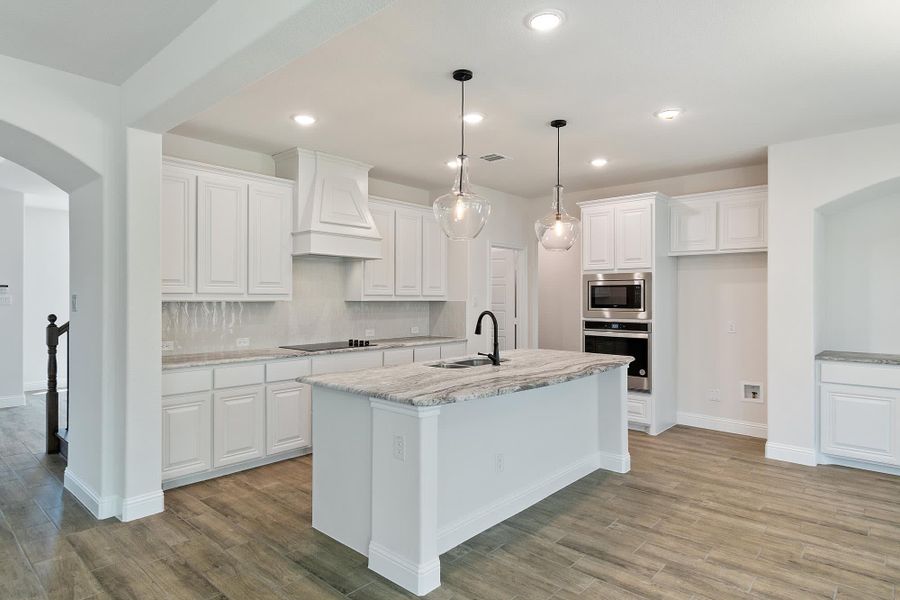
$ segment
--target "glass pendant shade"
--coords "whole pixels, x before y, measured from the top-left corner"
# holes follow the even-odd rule
[[[570,215],[565,211],[562,201],[563,186],[557,184],[554,188],[554,198],[551,212],[535,222],[535,232],[542,246],[548,251],[561,252],[569,250],[576,242],[580,232],[580,223],[578,219]]]
[[[489,201],[473,192],[470,188],[468,174],[468,157],[460,154],[453,186],[450,192],[436,199],[433,204],[433,210],[436,218],[442,230],[449,239],[458,241],[474,239],[483,229],[491,213],[491,205]]]

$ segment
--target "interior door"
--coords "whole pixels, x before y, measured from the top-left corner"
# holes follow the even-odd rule
[[[491,309],[498,321],[498,342],[501,350],[515,349],[517,345],[516,282],[516,262],[517,254],[515,250],[503,248],[491,248],[491,257],[490,289]]]

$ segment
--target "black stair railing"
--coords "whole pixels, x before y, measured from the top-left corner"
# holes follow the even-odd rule
[[[46,404],[46,453],[51,454],[60,454],[63,458],[67,458],[68,450],[69,408],[69,396],[67,391],[66,406],[66,420],[65,429],[61,430],[59,426],[59,406],[57,348],[59,344],[60,336],[69,333],[69,321],[61,326],[56,325],[57,316],[51,313],[48,317],[49,323],[46,328],[46,342],[48,354],[48,374]],[[67,377],[68,375],[68,342],[69,336],[66,336]]]

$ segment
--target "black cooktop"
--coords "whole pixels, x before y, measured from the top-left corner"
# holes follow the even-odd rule
[[[288,346],[282,346],[279,348],[294,350],[309,352],[327,351],[351,347],[375,347],[378,344],[369,344],[368,346],[364,346],[364,343],[357,340],[352,340],[359,342],[356,344],[351,343],[351,341],[331,342],[308,344],[304,344]]]

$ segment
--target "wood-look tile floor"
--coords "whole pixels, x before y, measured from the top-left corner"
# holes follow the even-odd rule
[[[633,470],[627,476],[597,472],[441,556],[443,585],[428,598],[465,600],[738,599],[895,599],[900,581],[900,478],[835,467],[809,468],[763,459],[763,441],[679,426],[655,438],[636,433],[630,435]],[[166,512],[134,523],[93,522],[69,496],[46,493],[20,454],[0,454],[0,598],[306,599],[339,598],[390,600],[410,596],[366,569],[366,559],[310,528],[310,456],[166,492]]]

